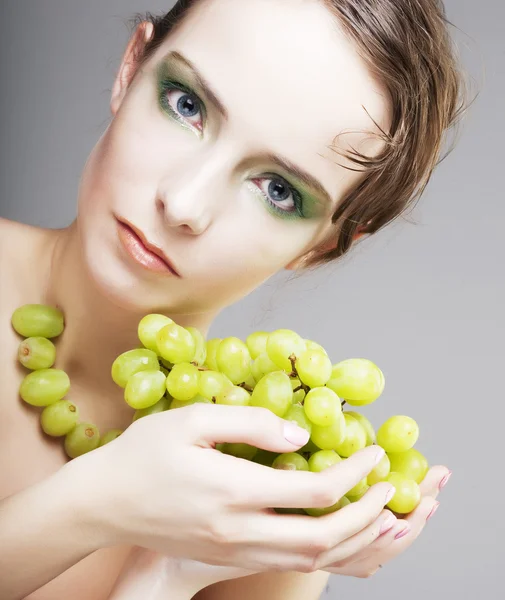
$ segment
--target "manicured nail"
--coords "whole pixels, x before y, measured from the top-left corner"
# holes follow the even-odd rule
[[[382,524],[379,535],[383,535],[383,534],[392,529],[396,522],[396,519],[394,515],[390,514],[389,514]]]
[[[427,521],[434,515],[438,508],[440,504],[438,501],[433,507],[431,511],[427,517],[426,520]]]
[[[304,446],[308,442],[310,435],[308,431],[298,426],[291,422],[286,422],[284,425],[284,435],[286,439],[291,443],[296,446]]]
[[[379,446],[379,451],[378,449],[376,457],[375,461],[375,465],[378,465],[383,458],[385,454],[384,448],[380,447]]]
[[[449,472],[441,481],[439,485],[439,489],[442,490],[447,484],[452,474],[452,471],[449,471]]]
[[[410,525],[407,525],[406,527],[395,536],[395,540],[397,540],[403,537],[409,533],[410,531]]]
[[[385,501],[385,504],[388,504],[391,499],[392,499],[396,492],[396,488],[393,486],[392,486],[387,493]]]

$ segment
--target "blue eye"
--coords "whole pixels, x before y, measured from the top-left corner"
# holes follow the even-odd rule
[[[304,217],[303,210],[303,200],[298,191],[280,176],[273,174],[267,174],[269,177],[253,178],[252,180],[257,186],[268,204],[276,213],[286,217],[293,216]],[[265,181],[271,182],[266,187],[260,183]]]
[[[160,102],[164,110],[183,124],[188,124],[196,128],[201,131],[203,127],[204,108],[202,103],[196,94],[187,89],[181,84],[169,81],[163,81],[160,85]],[[191,120],[200,114],[200,123],[195,123]]]

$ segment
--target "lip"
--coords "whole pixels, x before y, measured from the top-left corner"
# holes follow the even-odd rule
[[[160,247],[150,242],[140,230],[128,221],[126,219],[115,217],[118,224],[119,236],[123,246],[130,256],[139,264],[151,271],[169,273],[180,278],[181,276],[173,264]]]

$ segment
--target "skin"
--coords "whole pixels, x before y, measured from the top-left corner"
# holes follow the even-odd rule
[[[122,401],[122,392],[110,379],[110,364],[118,354],[137,345],[136,324],[148,312],[164,312],[182,325],[193,325],[206,332],[220,310],[243,297],[282,268],[301,268],[312,250],[330,247],[335,234],[329,218],[340,199],[358,182],[360,175],[335,164],[341,161],[329,147],[340,132],[367,130],[374,128],[362,105],[384,129],[388,127],[389,107],[380,83],[374,80],[352,46],[319,2],[254,0],[245,4],[227,0],[208,0],[139,69],[132,55],[150,37],[150,26],[142,26],[130,40],[114,83],[111,101],[112,120],[84,166],[78,194],[78,218],[63,230],[44,230],[0,220],[2,294],[0,298],[0,343],[8,360],[1,361],[2,401],[0,405],[0,499],[15,494],[55,473],[67,462],[60,440],[50,440],[39,431],[38,414],[19,402],[17,392],[23,373],[15,361],[19,339],[10,327],[10,316],[17,307],[30,301],[59,305],[65,313],[67,328],[57,346],[58,366],[70,374],[76,405],[102,430],[128,427],[133,411]],[[63,600],[71,587],[74,600],[108,598],[131,553],[131,547],[116,547],[95,552],[28,597],[32,600]],[[233,578],[201,591],[198,599],[259,598],[317,598],[326,584],[328,573],[269,573],[242,578],[243,573],[213,572],[208,582]],[[336,564],[333,572],[359,577],[368,576],[411,544],[423,527],[447,468],[441,466],[429,472],[423,488],[424,500],[409,519],[411,533],[397,541],[393,535],[406,526],[403,521],[347,564]],[[168,58],[175,50],[192,61],[214,88],[230,114],[226,121],[198,88],[194,88],[205,108],[183,124],[164,111],[158,96],[170,74],[183,75]],[[130,222],[167,253],[182,277],[152,273],[131,260],[120,243],[115,216]],[[304,208],[307,218],[292,214],[280,216],[258,192],[278,180],[294,185],[307,199]],[[268,160],[257,158],[264,152],[279,153],[317,178],[333,197],[329,203]],[[371,152],[379,150],[365,134],[352,134],[339,139]],[[171,90],[165,98],[173,108],[185,93]],[[293,208],[289,198],[277,204],[280,211]],[[191,594],[181,586],[180,598],[190,598]],[[261,29],[261,44],[250,43]]]

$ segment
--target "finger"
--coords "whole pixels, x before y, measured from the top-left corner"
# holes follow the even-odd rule
[[[368,549],[378,538],[393,528],[396,524],[397,519],[389,510],[383,510],[377,518],[370,524],[356,534],[350,537],[329,551],[320,556],[317,562],[317,568],[322,569],[344,560],[349,559]]]
[[[263,408],[253,407],[196,404],[178,409],[178,417],[185,420],[180,429],[191,441],[206,447],[214,446],[219,443],[242,443],[273,452],[283,453],[296,451],[307,443],[309,438],[309,433],[305,430],[292,423],[278,417],[268,410]]]
[[[366,548],[355,555],[344,559],[330,566],[335,568],[344,569],[352,565],[353,567],[360,563],[365,570],[372,568],[375,563],[384,564],[388,562],[399,554],[405,551],[421,533],[427,522],[435,513],[439,503],[431,497],[425,497],[421,501],[417,508],[404,519],[398,519],[396,523],[392,529],[380,536]]]
[[[402,537],[406,532],[410,531],[410,524],[401,519],[397,519],[393,527],[382,534],[367,547],[357,553],[342,560],[336,562],[329,566],[337,568],[344,568],[362,561],[368,561],[371,557],[376,562],[386,563],[389,559],[389,555],[385,553],[398,536]]]
[[[452,473],[446,466],[433,466],[429,471],[420,485],[422,496],[428,496],[435,499],[443,488],[447,483]]]
[[[419,535],[428,521],[435,513],[440,503],[430,496],[428,496],[423,498],[417,508],[404,518],[409,525],[410,529],[408,536],[414,539]]]
[[[238,493],[239,504],[260,508],[325,508],[333,505],[364,478],[374,467],[383,455],[383,449],[371,446],[356,453],[349,458],[320,472],[278,470],[250,462],[246,462],[240,465],[240,479],[250,481],[242,498]],[[382,493],[384,497],[394,487],[384,482],[385,489]]]
[[[319,517],[296,515],[281,515],[264,511],[247,514],[247,518],[238,520],[232,530],[221,532],[221,537],[224,537],[235,545],[254,546],[259,553],[267,551],[289,554],[295,557],[316,559],[324,553],[332,551],[340,544],[363,530],[376,521],[378,525],[377,536],[381,527],[377,520],[384,510],[390,486],[386,483],[379,483],[370,488],[360,500],[333,513]],[[228,520],[229,525],[233,525],[233,520]]]

